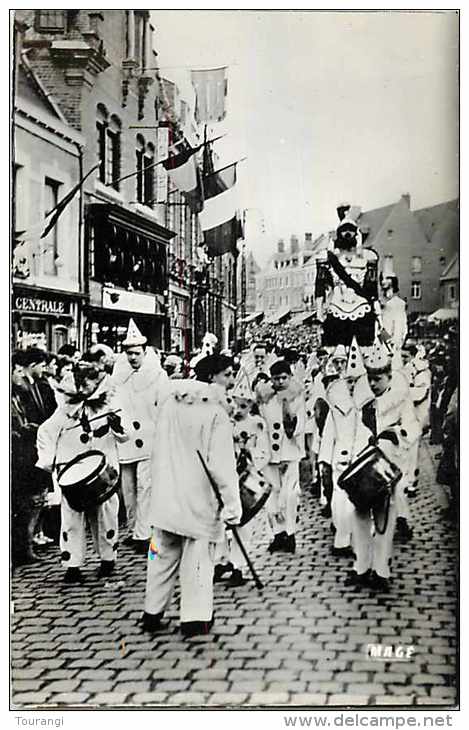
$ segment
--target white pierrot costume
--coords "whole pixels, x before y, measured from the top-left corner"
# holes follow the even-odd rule
[[[152,348],[148,347],[145,352],[143,363],[139,370],[135,370],[130,366],[125,352],[118,355],[113,370],[112,378],[123,406],[130,419],[131,427],[130,437],[128,441],[119,446],[119,458],[122,464],[150,459],[155,426],[156,406],[164,397],[168,387],[169,379],[161,364],[159,357]],[[146,338],[142,336],[132,319],[130,320],[128,336],[124,342],[128,346],[146,344]]]
[[[101,451],[105,456],[108,465],[119,471],[118,444],[127,441],[130,428],[129,420],[114,390],[110,377],[106,375],[94,393],[86,399],[78,400],[73,374],[63,381],[64,400],[52,416],[39,427],[37,437],[38,467],[57,474],[61,468],[75,457],[91,450]],[[61,502],[61,530],[60,539],[61,557],[65,568],[80,568],[84,564],[86,549],[86,518],[90,525],[95,549],[102,561],[114,562],[117,554],[119,498],[115,493],[103,504],[82,512],[74,511],[63,495]],[[115,411],[120,420],[120,427],[115,431],[109,426],[106,415]]]

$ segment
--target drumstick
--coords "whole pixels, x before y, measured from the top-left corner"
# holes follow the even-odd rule
[[[107,412],[107,413],[96,416],[89,419],[88,418],[88,423],[90,423],[94,421],[99,419],[104,418],[110,415],[116,414],[122,411],[123,410],[119,408],[119,409],[112,411]],[[64,430],[72,430],[76,428],[81,427],[81,423],[79,423]]]
[[[263,585],[258,576],[243,544],[235,526],[229,526],[233,534],[244,557],[252,575],[257,589],[260,591],[263,589]],[[221,510],[224,506],[224,504],[219,489],[212,477],[204,460],[200,452],[197,449],[197,454],[200,460],[212,487]]]

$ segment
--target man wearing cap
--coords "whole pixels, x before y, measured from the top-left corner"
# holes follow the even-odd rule
[[[361,421],[371,439],[391,462],[399,467],[404,475],[409,456],[409,450],[419,436],[420,429],[407,389],[400,380],[393,379],[391,356],[380,342],[375,342],[374,348],[365,360],[366,376],[371,393],[370,399],[360,403]],[[388,504],[384,501],[370,511],[361,512],[354,508],[352,516],[352,529],[353,545],[356,556],[353,572],[346,581],[346,585],[369,585],[372,589],[383,592],[389,592],[390,563],[397,512],[395,495],[396,487],[391,494]],[[367,391],[357,387],[356,392],[362,393]],[[372,533],[373,522],[376,527]]]
[[[267,503],[267,509],[271,526],[275,537],[269,547],[269,553],[280,551],[294,553],[296,549],[295,530],[300,491],[299,476],[299,462],[305,456],[304,445],[305,411],[303,394],[299,386],[293,379],[290,366],[285,360],[279,360],[270,367],[272,389],[259,405],[260,414],[266,422],[269,436],[271,455],[269,463],[264,470],[267,479],[274,487]]]
[[[168,379],[154,350],[146,347],[147,341],[131,318],[126,338],[122,344],[125,351],[118,356],[113,371],[113,379],[124,408],[130,419],[131,429],[128,441],[119,445],[119,459],[121,466],[121,481],[122,493],[127,515],[127,521],[130,533],[123,543],[134,547],[136,551],[146,555],[150,534],[148,515],[151,485],[150,466],[150,459],[155,427],[156,405],[163,399],[167,389]]]

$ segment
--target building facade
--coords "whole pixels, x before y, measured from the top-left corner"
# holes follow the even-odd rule
[[[81,201],[78,195],[73,199],[51,231],[45,236],[47,221],[46,214],[53,210],[62,196],[77,184],[80,177],[84,137],[68,123],[57,104],[48,95],[20,42],[30,26],[23,21],[16,37],[15,92],[15,108],[13,130],[12,179],[13,183],[12,208],[12,324],[13,346],[22,349],[33,346],[56,351],[64,344],[72,343],[79,346],[85,296],[80,241]]]

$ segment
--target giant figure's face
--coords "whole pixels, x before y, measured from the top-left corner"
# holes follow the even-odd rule
[[[353,249],[357,246],[358,227],[353,223],[348,221],[337,227],[335,247],[345,251]]]

